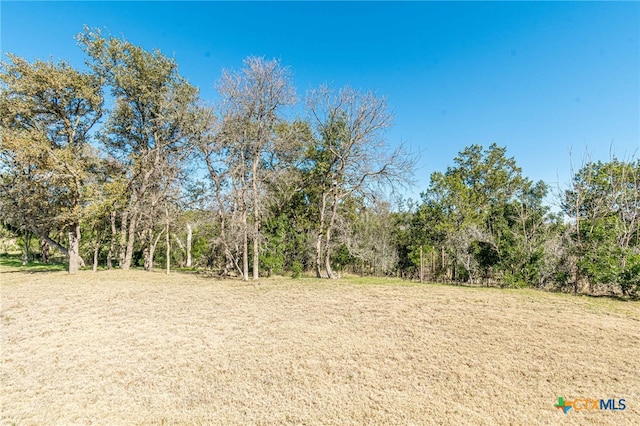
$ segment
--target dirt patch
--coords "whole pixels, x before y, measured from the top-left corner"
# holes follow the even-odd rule
[[[111,271],[95,273],[84,271],[75,277],[62,273],[27,274],[19,272],[0,274],[2,344],[0,374],[1,419],[3,424],[385,424],[640,424],[640,305],[636,302],[599,300],[529,291],[511,291],[428,285],[416,286],[393,282],[369,285],[345,281],[272,279],[256,284],[205,279],[190,275]],[[558,398],[625,398],[625,411],[560,411],[553,407]]]

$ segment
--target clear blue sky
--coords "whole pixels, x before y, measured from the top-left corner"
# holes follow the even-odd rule
[[[149,49],[157,48],[178,61],[181,74],[200,88],[204,99],[215,100],[213,85],[224,68],[238,69],[247,55],[274,57],[291,67],[300,97],[310,88],[326,82],[339,86],[346,84],[387,96],[395,116],[395,127],[387,134],[391,145],[403,141],[420,156],[416,187],[407,194],[413,198],[428,185],[430,173],[437,170],[443,171],[466,145],[498,143],[515,159],[530,179],[546,181],[554,187],[569,181],[570,151],[577,166],[587,150],[593,159],[608,160],[611,146],[619,157],[640,156],[640,2],[355,2],[351,3],[331,2],[21,2],[1,1],[1,49],[30,59],[63,59],[80,67],[85,58],[73,39],[83,26],[100,27]]]

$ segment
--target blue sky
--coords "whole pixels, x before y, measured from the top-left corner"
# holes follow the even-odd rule
[[[215,101],[214,85],[223,68],[238,69],[249,54],[279,59],[291,68],[300,98],[309,89],[323,83],[352,86],[387,96],[396,120],[387,136],[391,146],[402,141],[420,155],[416,187],[406,194],[414,198],[428,186],[430,173],[450,166],[456,154],[470,144],[504,145],[530,179],[546,181],[555,188],[568,182],[572,151],[574,166],[579,166],[587,151],[594,160],[608,160],[612,148],[620,159],[640,154],[640,2],[275,2],[1,2],[1,49],[30,59],[62,59],[81,67],[85,58],[73,39],[83,26],[99,27],[149,49],[159,48],[165,54],[177,58],[181,74],[199,88],[204,99]]]

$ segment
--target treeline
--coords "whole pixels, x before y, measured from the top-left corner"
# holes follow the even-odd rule
[[[421,270],[430,278],[451,282],[465,282],[516,287],[535,287],[586,293],[638,295],[640,288],[640,161],[585,162],[581,169],[574,173],[569,187],[560,194],[561,213],[552,213],[545,200],[549,194],[549,187],[541,181],[535,183],[525,177],[513,158],[507,158],[505,149],[494,144],[487,148],[476,145],[465,148],[446,171],[432,174],[429,189],[422,194],[422,201],[412,211],[398,214],[399,250],[403,255],[405,269],[410,271],[412,266],[422,264]]]
[[[586,163],[562,197],[564,218],[550,213],[544,201],[550,188],[528,180],[502,147],[471,146],[462,151],[445,173],[434,173],[421,200],[393,209],[387,200],[410,183],[416,158],[400,148],[390,150],[384,135],[393,122],[384,98],[349,88],[319,87],[298,99],[288,69],[278,61],[251,57],[239,71],[225,70],[216,85],[219,97],[213,106],[201,101],[198,90],[179,74],[176,62],[157,51],[149,52],[125,40],[86,29],[77,39],[87,56],[87,70],[78,70],[63,62],[28,61],[10,54],[0,70],[0,113],[2,140],[0,147],[0,203],[3,227],[22,238],[26,260],[31,239],[37,239],[43,261],[53,248],[68,257],[70,274],[87,263],[126,270],[137,265],[151,271],[158,262],[169,272],[171,265],[207,269],[221,276],[239,276],[246,280],[269,274],[313,272],[317,277],[337,278],[342,272],[493,285],[550,287],[594,292],[604,290],[633,295],[640,291],[639,194],[639,162]]]

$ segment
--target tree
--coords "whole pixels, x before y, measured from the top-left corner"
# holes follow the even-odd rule
[[[370,92],[362,93],[348,87],[336,91],[325,86],[311,92],[307,98],[307,106],[313,131],[313,137],[308,148],[308,158],[312,165],[309,177],[315,192],[315,208],[318,214],[315,241],[315,268],[317,277],[337,278],[331,267],[332,237],[338,218],[340,204],[348,197],[356,196],[371,200],[385,188],[391,189],[409,182],[415,159],[407,154],[401,146],[390,153],[383,134],[392,125],[392,116],[387,110],[386,100]]]
[[[574,175],[571,187],[563,195],[563,210],[572,220],[572,253],[576,260],[575,264],[574,291],[577,291],[580,279],[586,279],[591,287],[595,284],[612,285],[619,288],[626,295],[637,294],[640,290],[637,271],[640,270],[640,161],[622,161],[615,158],[608,162],[588,162]]]
[[[393,233],[394,223],[389,202],[376,201],[370,206],[361,205],[356,208],[354,217],[343,225],[347,229],[342,230],[344,242],[350,255],[361,262],[361,269],[364,274],[365,264],[374,276],[383,275],[390,275],[394,270],[398,261],[397,245]]]
[[[122,207],[120,223],[121,227],[120,247],[121,251],[120,266],[124,269],[130,268],[138,227],[143,226],[139,240],[150,249],[149,242],[153,242],[153,226],[157,217],[163,215],[168,195],[175,191],[175,186],[179,183],[185,162],[190,158],[194,147],[210,125],[210,110],[202,105],[199,98],[198,90],[179,75],[177,63],[159,51],[149,52],[123,39],[102,37],[101,32],[86,30],[77,37],[91,59],[90,63],[95,73],[105,79],[111,90],[115,105],[101,133],[101,139],[109,154],[125,164],[128,183],[126,190],[126,206]],[[146,264],[150,267],[149,252]]]
[[[242,239],[243,279],[248,280],[249,236],[252,240],[253,270],[253,280],[259,279],[260,233],[264,206],[265,190],[264,185],[269,171],[267,157],[277,155],[280,150],[276,133],[277,126],[284,120],[281,114],[283,107],[293,104],[295,97],[295,92],[290,82],[289,71],[276,60],[267,60],[255,57],[249,57],[244,62],[244,68],[239,72],[225,71],[217,87],[222,97],[221,111],[222,117],[219,132],[215,141],[218,147],[212,146],[205,147],[205,155],[220,154],[224,156],[224,168],[209,168],[211,178],[216,184],[216,190],[222,190],[222,174],[229,181],[233,190],[235,203],[239,211]],[[212,164],[215,160],[209,159]]]
[[[77,71],[64,62],[57,63],[37,61],[32,64],[21,58],[10,54],[10,62],[2,63],[0,102],[0,118],[2,125],[2,140],[0,144],[2,179],[0,192],[3,202],[3,211],[8,212],[18,227],[30,230],[67,255],[69,259],[69,273],[74,274],[83,263],[79,250],[81,236],[80,227],[84,209],[90,201],[86,195],[87,184],[92,167],[99,161],[95,151],[89,143],[89,133],[101,117],[103,102],[101,79],[96,75]],[[49,238],[49,232],[54,229],[68,232],[68,248]]]
[[[430,273],[432,279],[443,278],[446,272],[445,243],[447,236],[445,229],[442,225],[446,223],[443,215],[443,211],[436,203],[427,200],[420,204],[410,201],[403,203],[405,208],[396,214],[395,231],[399,254],[399,267],[405,276],[413,277],[418,276],[425,278],[425,264],[424,259],[426,254],[429,260],[426,270]]]
[[[549,209],[544,203],[548,188],[544,182],[540,181],[534,184],[528,179],[524,179],[511,202],[503,206],[504,230],[500,235],[499,244],[501,248],[501,266],[505,275],[504,279],[508,284],[521,286],[530,285],[544,285],[541,269],[543,265],[545,253],[550,247],[544,243],[553,239],[557,226],[548,214]]]
[[[479,145],[473,145],[464,149],[454,160],[455,166],[447,168],[445,173],[437,172],[432,175],[429,190],[423,194],[424,207],[431,213],[425,217],[437,219],[430,224],[439,237],[435,239],[442,249],[443,267],[446,248],[452,260],[449,276],[453,279],[476,281],[481,278],[487,280],[496,274],[508,277],[511,283],[522,283],[537,278],[532,272],[524,272],[539,260],[542,240],[538,237],[543,226],[546,210],[542,205],[547,189],[542,181],[534,184],[523,176],[514,159],[506,157],[506,149],[493,144],[486,149]]]
[[[82,225],[84,235],[89,235],[89,249],[93,254],[93,272],[97,271],[99,255],[105,244],[109,243],[107,255],[107,267],[111,270],[113,257],[115,252],[116,236],[115,226],[117,206],[121,204],[126,183],[122,176],[122,167],[120,163],[111,159],[102,159],[97,165],[93,167],[86,183],[87,197],[93,201],[86,207]]]

